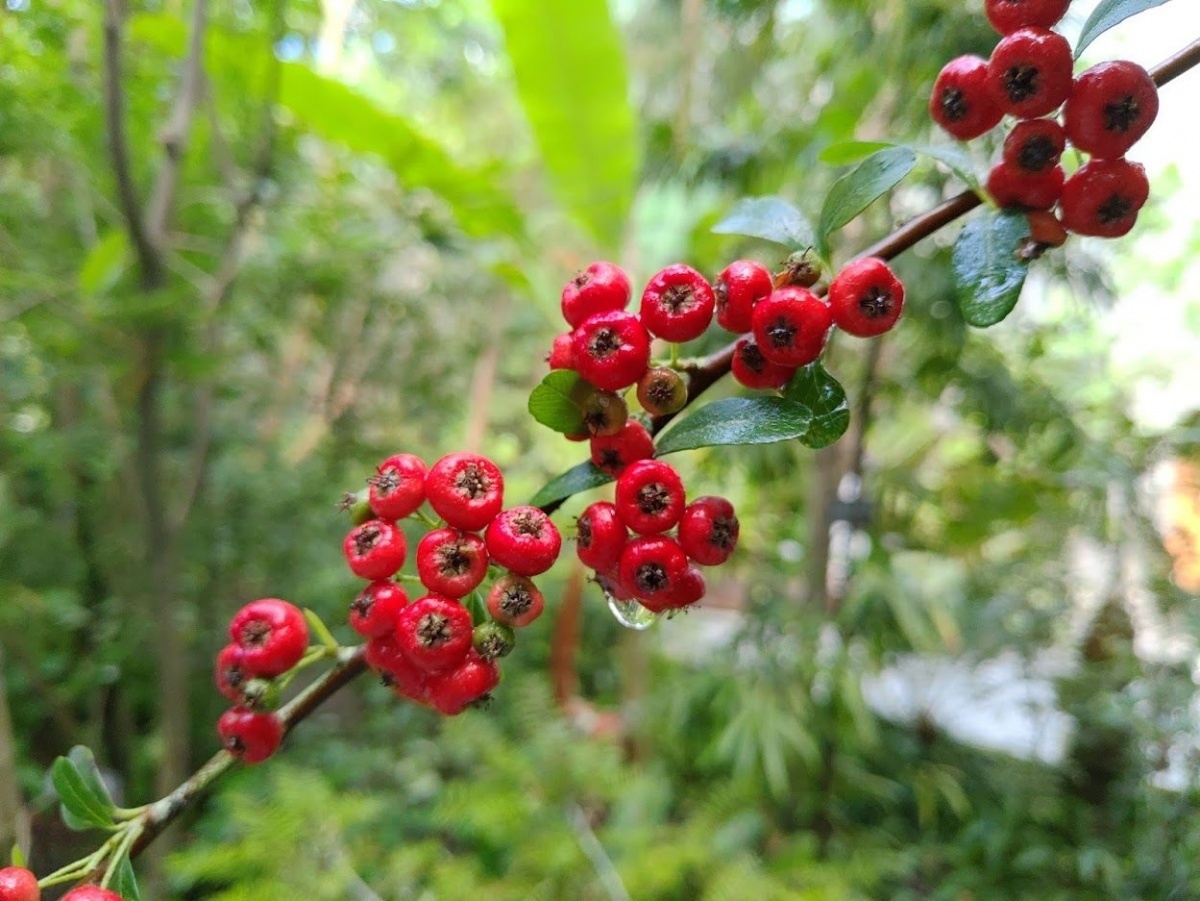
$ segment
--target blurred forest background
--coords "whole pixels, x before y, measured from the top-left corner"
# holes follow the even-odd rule
[[[779,194],[814,216],[839,169],[817,158],[826,146],[851,139],[934,141],[924,108],[934,74],[952,55],[989,52],[995,38],[973,0],[502,0],[191,0],[8,0],[0,12],[0,802],[0,849],[32,839],[31,864],[44,873],[95,844],[58,826],[45,768],[75,743],[89,744],[129,805],[155,798],[212,753],[222,699],[209,683],[229,613],[255,596],[283,596],[340,625],[357,586],[341,560],[339,498],[389,452],[487,451],[507,472],[509,501],[518,503],[582,454],[532,421],[523,407],[556,330],[560,285],[594,258],[617,259],[642,281],[664,264],[685,260],[711,275],[742,254],[775,265],[787,250],[709,231],[741,196]],[[177,899],[985,899],[1194,899],[1200,897],[1196,666],[1199,582],[1183,515],[1196,496],[1199,422],[1188,402],[1151,416],[1138,405],[1171,385],[1173,355],[1200,333],[1200,232],[1193,197],[1183,217],[1168,213],[1186,178],[1167,161],[1153,169],[1155,196],[1130,240],[1072,244],[1038,262],[1016,314],[986,334],[965,327],[953,298],[948,261],[954,226],[897,260],[911,297],[904,321],[886,340],[838,339],[826,360],[851,393],[852,429],[825,452],[790,444],[697,451],[677,458],[688,484],[731,496],[742,517],[742,548],[711,580],[711,604],[640,634],[622,628],[567,560],[546,577],[548,613],[522,636],[493,707],[448,721],[357,684],[296,732],[280,759],[226,781],[153,860],[157,897]],[[901,188],[838,236],[839,261],[963,186],[928,161]],[[1165,89],[1161,121],[1187,118],[1200,73]],[[590,498],[578,497],[558,517],[564,528]],[[1149,334],[1139,353],[1121,351],[1131,333]],[[128,230],[122,211],[137,206],[141,229]],[[203,53],[185,63],[202,21]]]

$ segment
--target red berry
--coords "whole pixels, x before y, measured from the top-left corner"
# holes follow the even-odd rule
[[[576,550],[580,561],[594,570],[603,571],[615,568],[625,544],[629,538],[629,530],[618,516],[616,506],[610,502],[600,501],[588,506],[578,518]]]
[[[350,605],[348,621],[351,626],[356,632],[366,638],[370,638],[387,634],[394,631],[396,619],[399,613],[408,603],[408,596],[401,586],[389,580],[380,580],[372,582],[361,591]]]
[[[218,722],[218,731],[224,748],[243,763],[254,764],[264,761],[274,754],[282,741],[284,730],[283,721],[275,713],[256,713],[236,707],[222,714]]]
[[[849,262],[830,283],[828,295],[831,314],[838,327],[849,334],[861,337],[872,337],[892,329],[903,310],[905,291],[902,283],[883,259],[868,257]]]
[[[369,639],[365,648],[365,659],[369,666],[380,675],[384,684],[388,686],[400,697],[423,704],[428,703],[428,683],[429,675],[408,659],[393,632],[385,635]]]
[[[634,538],[623,549],[618,566],[618,580],[640,600],[654,602],[669,598],[688,567],[687,557],[675,539],[658,535]]]
[[[447,673],[431,679],[429,689],[430,698],[433,705],[443,715],[455,716],[474,703],[486,701],[491,691],[499,684],[500,670],[494,661],[485,659],[472,650],[457,668]]]
[[[618,310],[599,314],[588,319],[573,332],[573,347],[576,371],[586,380],[597,388],[607,391],[620,391],[635,383],[648,368],[650,356],[650,336],[641,320],[633,314]]]
[[[60,901],[124,901],[118,893],[92,885],[86,885],[75,888],[63,895]]]
[[[773,291],[773,281],[770,271],[754,260],[739,260],[730,264],[720,273],[714,286],[716,320],[722,328],[735,333],[744,333],[751,329],[751,316],[754,306]]]
[[[663,269],[652,277],[642,295],[640,314],[643,323],[651,333],[665,340],[680,343],[698,338],[708,327],[712,320],[715,303],[713,289],[699,272],[685,264],[674,264]]]
[[[393,623],[393,631],[370,638],[365,644],[364,659],[371,669],[382,675],[388,673],[396,666],[401,665],[407,661],[403,650],[400,646],[395,633],[395,623]]]
[[[703,496],[692,501],[683,512],[678,531],[678,540],[684,551],[691,560],[706,566],[713,566],[725,563],[736,548],[739,532],[739,523],[731,503],[725,498],[713,496]]]
[[[1064,126],[1072,145],[1098,158],[1111,159],[1122,157],[1146,132],[1157,116],[1159,105],[1157,87],[1147,71],[1133,62],[1120,60],[1101,63],[1083,72],[1075,80],[1064,110]]]
[[[215,680],[218,690],[230,701],[236,703],[242,699],[241,687],[255,675],[246,668],[243,659],[245,651],[238,644],[228,644],[217,654],[215,669]],[[4,898],[0,894],[0,901]]]
[[[613,600],[620,601],[634,600],[634,592],[620,580],[619,573],[615,567],[609,571],[597,572],[595,579],[606,595]]]
[[[596,314],[625,308],[631,296],[631,286],[628,277],[620,267],[608,262],[595,262],[563,287],[561,298],[561,310],[564,318],[574,329]]]
[[[1001,207],[1020,207],[1031,210],[1049,210],[1057,203],[1061,195],[1065,178],[1064,170],[1059,164],[1038,173],[1024,172],[1002,159],[990,170],[987,180],[987,190]]]
[[[436,462],[429,472],[426,482],[427,499],[437,514],[450,526],[469,531],[477,531],[485,527],[503,507],[503,478],[499,469],[490,459],[477,454],[460,452],[446,455]]]
[[[988,64],[987,80],[1002,110],[1020,118],[1030,118],[1047,115],[1059,107],[1071,92],[1073,60],[1068,41],[1060,35],[1042,28],[1024,27],[1002,38],[994,49]]]
[[[449,598],[431,594],[419,598],[401,612],[397,620],[396,636],[397,642],[407,658],[425,672],[444,672],[458,665],[471,647],[473,624],[470,612],[458,602]]]
[[[781,389],[788,383],[796,371],[796,367],[781,366],[766,359],[762,353],[753,337],[745,337],[736,342],[731,368],[734,379],[747,388],[758,390]]]
[[[416,567],[422,584],[432,593],[456,599],[464,597],[478,586],[486,576],[489,557],[483,539],[473,532],[465,532],[449,527],[429,531],[419,542],[416,553]]]
[[[547,514],[537,507],[529,506],[518,506],[502,512],[489,525],[485,534],[486,547],[493,561],[515,574],[529,576],[540,574],[551,568],[557,559],[561,549],[561,538],[560,533]]]
[[[14,866],[0,869],[0,901],[40,901],[40,889],[35,875],[26,868]]]
[[[551,350],[547,357],[548,366],[551,370],[564,369],[574,369],[574,355],[572,339],[572,332],[566,332],[555,336]]]
[[[624,470],[616,482],[615,503],[617,514],[622,523],[638,534],[655,534],[667,531],[678,523],[685,506],[685,490],[681,479],[674,467],[660,460],[644,460],[633,463]]]
[[[494,620],[503,625],[515,628],[527,626],[540,616],[544,608],[544,596],[531,579],[525,576],[511,573],[498,579],[493,585],[487,597],[488,610]]]
[[[1062,127],[1053,119],[1039,118],[1018,122],[1008,134],[1003,144],[1003,161],[1022,173],[1031,174],[1045,172],[1058,164],[1065,147],[1066,137]]]
[[[635,420],[629,420],[619,434],[608,437],[594,437],[590,440],[591,460],[600,469],[615,478],[627,466],[635,461],[652,457],[654,453],[653,440],[645,427]]]
[[[425,481],[427,470],[425,463],[417,456],[410,454],[398,454],[388,458],[377,467],[377,474],[369,480],[369,501],[371,509],[379,518],[393,521],[409,516],[419,508],[425,499]]]
[[[697,602],[702,599],[706,592],[706,583],[703,575],[695,565],[689,565],[675,582],[671,590],[664,595],[641,600],[642,605],[653,612],[660,613],[674,609],[681,609]]]
[[[1030,238],[1033,242],[1049,247],[1058,247],[1064,244],[1068,236],[1067,232],[1061,222],[1053,212],[1047,211],[1029,211],[1026,216],[1030,231]]]
[[[1025,26],[1035,26],[1048,29],[1062,18],[1068,7],[1071,0],[985,0],[985,14],[992,25],[1001,35],[1007,35]]]
[[[929,103],[930,116],[941,128],[959,140],[969,140],[984,134],[1000,122],[1003,113],[987,84],[988,62],[977,55],[965,55],[953,59],[944,66],[935,80]]]
[[[245,671],[254,676],[274,677],[289,670],[298,663],[308,646],[309,632],[303,613],[293,605],[277,598],[266,598],[251,602],[240,609],[231,620],[229,631],[232,641],[242,649],[241,664]]]
[[[1078,234],[1106,237],[1119,237],[1131,230],[1136,221],[1138,213],[1148,198],[1149,185],[1142,165],[1124,160],[1100,160],[1092,159],[1066,181],[1061,200],[1062,223],[1067,229]]]
[[[403,565],[407,554],[407,540],[403,531],[390,521],[375,519],[356,527],[344,538],[343,551],[352,572],[359,577],[370,580],[390,579]]]
[[[814,361],[821,353],[833,322],[830,307],[808,289],[790,286],[775,291],[755,307],[752,317],[752,329],[756,343],[766,359],[781,366],[792,367],[804,366]]]

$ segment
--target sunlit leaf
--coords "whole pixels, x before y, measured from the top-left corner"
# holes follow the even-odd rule
[[[897,146],[880,150],[864,160],[853,170],[835,183],[826,198],[819,221],[818,236],[822,250],[826,249],[829,235],[851,221],[877,199],[893,188],[911,172],[916,162],[916,155],[909,147]]]
[[[1075,49],[1075,59],[1079,58],[1083,52],[1097,37],[1126,19],[1152,8],[1163,5],[1169,0],[1101,0],[1084,25]]]
[[[727,398],[709,404],[676,421],[657,441],[659,455],[708,446],[762,444],[798,438],[805,434],[812,421],[812,413],[804,406],[781,397],[760,396]]]
[[[774,196],[741,199],[726,216],[711,229],[712,233],[738,235],[757,238],[793,248],[806,249],[815,245],[815,235],[812,225],[800,210],[782,198]]]

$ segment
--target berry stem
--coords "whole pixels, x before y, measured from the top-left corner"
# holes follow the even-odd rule
[[[130,823],[124,828],[119,841],[110,856],[108,865],[100,884],[102,888],[108,888],[122,859],[127,857],[134,842],[143,829],[139,822],[135,821]]]
[[[674,369],[678,369],[680,358],[679,343],[672,342],[670,346],[669,368]]]
[[[444,523],[440,520],[433,518],[422,509],[418,509],[411,515],[430,529],[438,529],[443,527]]]
[[[304,608],[304,614],[314,635],[318,638],[321,643],[326,649],[336,652],[340,647],[338,642],[321,618],[312,610],[308,608]]]

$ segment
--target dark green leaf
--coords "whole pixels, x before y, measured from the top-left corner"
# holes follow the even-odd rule
[[[613,481],[612,477],[599,470],[592,462],[588,461],[578,465],[556,477],[540,489],[529,503],[534,506],[544,506],[552,502],[560,500]]]
[[[800,437],[807,431],[812,420],[812,413],[804,406],[779,396],[725,398],[704,406],[677,422],[658,439],[657,450],[660,455],[707,446],[759,444],[776,442]]]
[[[78,746],[70,751],[68,757],[58,757],[52,766],[50,778],[61,803],[64,821],[73,829],[83,829],[91,827],[109,828],[114,825],[112,814],[114,806],[101,780],[90,751],[86,747]]]
[[[1103,33],[1131,16],[1164,4],[1169,0],[1102,0],[1086,21],[1082,30],[1075,49],[1075,59],[1079,58],[1088,45]]]
[[[1019,256],[1019,249],[1030,233],[1024,213],[1000,211],[987,213],[970,221],[960,234],[953,249],[952,266],[958,301],[965,320],[971,325],[985,327],[998,323],[1009,314],[1017,302],[1027,273],[1028,262]]]
[[[826,371],[819,361],[801,368],[795,374],[784,391],[784,397],[809,409],[812,414],[812,421],[807,431],[800,438],[801,442],[814,449],[828,446],[838,440],[848,428],[850,416],[846,393],[838,380]]]
[[[123,855],[115,870],[111,886],[112,890],[121,896],[122,901],[141,901],[141,894],[133,867],[127,855]]]
[[[580,434],[586,430],[580,400],[594,390],[572,370],[552,370],[531,393],[528,402],[528,412],[540,423],[556,431],[566,434]]]
[[[833,185],[827,197],[821,213],[818,232],[821,249],[826,250],[829,235],[852,220],[877,199],[897,185],[915,166],[916,156],[911,148],[900,146],[886,148],[873,154]]]
[[[815,245],[815,237],[812,225],[801,211],[785,200],[776,196],[741,199],[726,216],[711,229],[712,233],[740,235],[762,239],[793,248],[806,249]]]
[[[826,146],[818,155],[819,161],[829,166],[841,166],[855,163],[881,150],[895,146],[893,143],[881,141],[860,141],[855,140],[837,142]]]
[[[610,252],[617,249],[635,193],[639,166],[639,142],[634,111],[630,103],[626,69],[619,30],[611,18],[606,0],[574,0],[569,4],[547,3],[542,0],[492,0],[493,11],[502,25],[519,95],[558,198]]]

